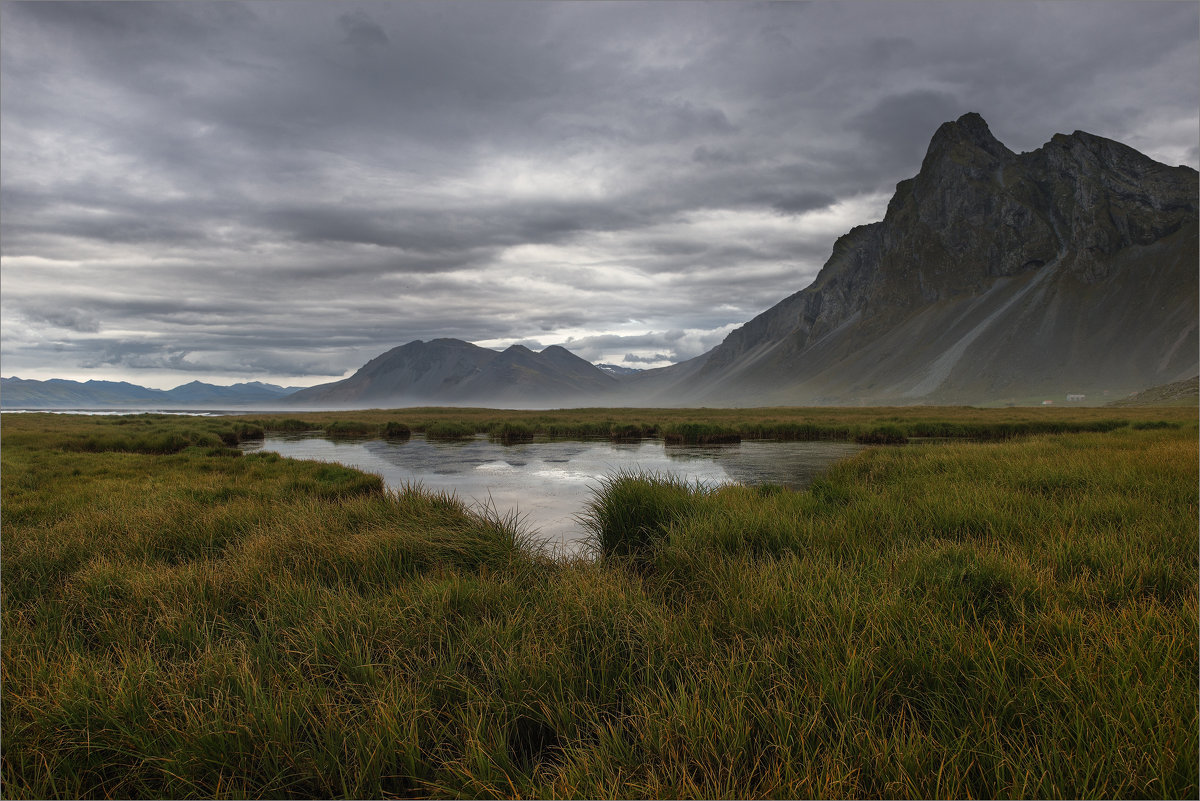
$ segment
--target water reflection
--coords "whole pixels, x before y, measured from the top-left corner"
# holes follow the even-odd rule
[[[631,443],[560,441],[500,445],[482,437],[458,442],[431,442],[418,435],[406,442],[375,440],[331,440],[303,435],[274,437],[244,446],[245,451],[267,450],[289,457],[336,462],[381,475],[390,488],[419,483],[429,489],[452,492],[476,507],[489,505],[502,513],[515,509],[527,525],[550,543],[574,550],[584,535],[574,516],[583,510],[602,478],[623,470],[668,473],[709,486],[733,482],[748,484],[774,483],[800,490],[834,461],[856,453],[862,447],[851,443],[817,443],[744,442],[739,445],[665,446],[659,439]]]

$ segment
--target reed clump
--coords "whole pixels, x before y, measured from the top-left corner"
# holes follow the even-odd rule
[[[505,444],[513,444],[533,441],[535,434],[534,427],[522,422],[504,421],[490,427],[489,438],[493,441]]]
[[[397,421],[388,421],[383,426],[381,430],[381,435],[384,439],[393,440],[407,440],[411,438],[412,431],[408,425]]]
[[[425,426],[424,433],[428,440],[460,440],[473,438],[476,432],[474,426],[462,422],[448,421],[438,421]]]
[[[741,442],[742,436],[735,428],[703,423],[677,423],[667,426],[662,433],[663,439],[666,444],[735,444]]]
[[[670,474],[643,475],[620,472],[603,480],[597,489],[595,498],[581,514],[580,521],[591,537],[594,551],[605,557],[645,557],[664,539],[671,524],[681,518],[696,493],[703,491]]]
[[[360,438],[379,434],[379,426],[365,421],[355,421],[337,420],[324,425],[324,434],[330,438]]]
[[[296,433],[321,429],[322,424],[310,422],[296,418],[263,418],[252,421],[267,431],[274,433]]]
[[[903,429],[896,425],[881,425],[856,433],[853,440],[860,444],[885,445],[896,445],[908,443],[908,437]]]
[[[656,436],[661,432],[658,425],[639,422],[625,422],[621,423],[613,422],[608,427],[608,438],[615,442],[636,442],[646,438]]]

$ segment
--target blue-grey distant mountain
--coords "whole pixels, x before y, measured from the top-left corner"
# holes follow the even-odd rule
[[[499,352],[456,339],[444,338],[426,342],[418,340],[393,349],[372,360],[347,379],[298,391],[287,399],[289,404],[314,407],[406,405],[435,403],[498,406],[565,406],[613,396],[621,388],[618,379],[559,346],[550,346],[537,353],[517,344]]]
[[[148,408],[232,408],[273,403],[295,391],[296,387],[285,387],[257,382],[242,383],[229,386],[220,386],[194,381],[169,390],[152,389],[125,382],[91,380],[84,382],[56,379],[42,381],[12,377],[0,379],[0,407],[11,409],[62,409],[67,408],[90,409],[139,407]]]

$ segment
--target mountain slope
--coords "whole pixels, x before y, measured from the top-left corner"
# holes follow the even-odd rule
[[[538,354],[518,344],[499,352],[454,339],[437,339],[427,342],[417,340],[391,350],[373,359],[347,379],[302,390],[287,399],[292,405],[321,406],[401,405],[427,403],[457,404],[463,403],[553,406],[606,396],[619,388],[617,379],[563,348],[551,345]]]
[[[186,407],[197,408],[233,407],[274,402],[294,391],[292,387],[287,388],[259,382],[242,383],[229,386],[219,386],[196,381],[168,390],[152,389],[124,382],[90,380],[85,383],[57,378],[44,381],[12,377],[0,379],[0,405],[6,408],[119,408],[132,406],[174,408]]]
[[[811,286],[791,296],[733,332],[696,365],[647,372],[639,387],[644,401],[657,402],[855,403],[982,402],[1050,393],[1109,391],[1115,395],[1193,375],[1198,361],[1197,172],[1189,168],[1164,166],[1123,145],[1082,132],[1056,136],[1038,151],[1017,155],[994,139],[980,115],[969,114],[937,130],[917,177],[899,183],[883,221],[853,229],[836,242],[831,256]]]
[[[1113,407],[1148,406],[1195,406],[1200,405],[1200,376],[1194,376],[1189,379],[1149,388],[1126,398],[1106,404]]]

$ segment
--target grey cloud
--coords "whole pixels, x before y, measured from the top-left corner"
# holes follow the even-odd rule
[[[356,47],[363,47],[386,46],[390,40],[382,28],[361,8],[353,11],[344,13],[338,16],[337,20],[345,35],[344,42]]]
[[[838,232],[811,226],[807,214],[838,209],[843,201],[886,191],[914,173],[937,125],[969,109],[981,111],[998,137],[1016,151],[1037,147],[1058,131],[1086,130],[1196,164],[1200,7],[1191,3],[476,3],[9,3],[0,4],[0,212],[6,365],[108,365],[153,373],[227,367],[229,371],[310,369],[329,376],[407,340],[437,337],[553,343],[572,331],[584,353],[686,359],[719,342],[721,332],[803,287],[827,257]],[[577,332],[628,331],[632,319],[658,334],[582,336]],[[736,219],[774,222],[738,233]],[[129,343],[107,342],[109,330],[129,331]]]
[[[23,312],[25,317],[35,322],[45,323],[51,326],[73,330],[80,333],[98,333],[101,325],[95,316],[78,308],[70,307],[47,307],[31,306],[25,308]]]
[[[121,342],[111,344],[95,356],[83,359],[79,365],[88,370],[109,367],[121,367],[142,370],[161,370],[186,373],[227,374],[250,376],[267,374],[284,376],[335,375],[342,373],[346,367],[338,356],[301,356],[267,351],[206,353],[193,350],[170,350],[159,347]]]
[[[623,358],[623,362],[633,364],[654,364],[668,361],[672,361],[673,354],[663,353],[656,353],[649,356],[643,356],[631,353],[627,353]]]
[[[700,145],[693,150],[692,160],[698,163],[713,165],[738,165],[745,164],[750,160],[747,154],[733,151],[719,147],[710,147],[706,145]]]
[[[870,148],[885,152],[892,158],[900,158],[910,161],[921,158],[929,142],[931,130],[935,130],[943,122],[959,117],[965,111],[958,99],[949,93],[929,90],[917,90],[883,98],[870,109],[856,117],[856,126]]]
[[[784,196],[775,196],[770,205],[777,211],[784,214],[795,215],[808,211],[824,208],[834,204],[838,200],[831,195],[820,192],[800,192]]]

